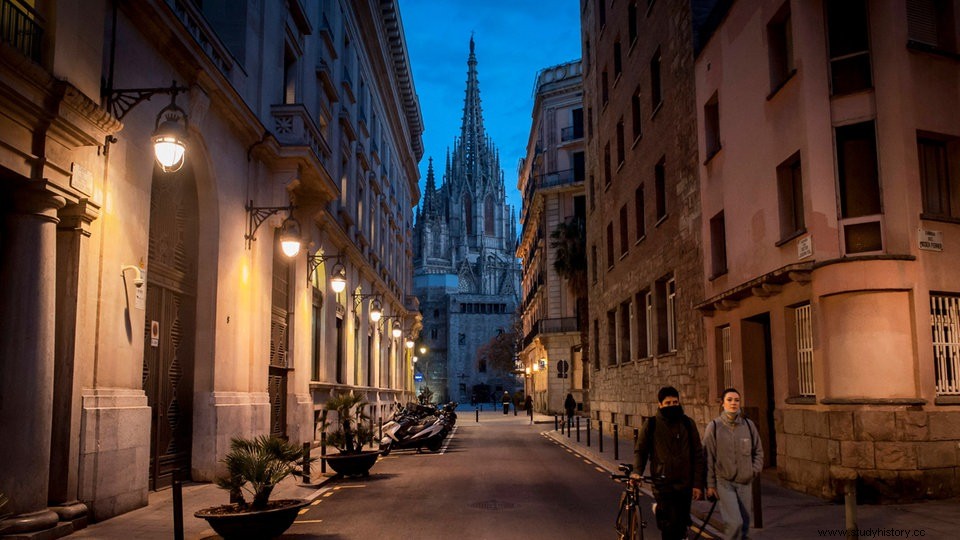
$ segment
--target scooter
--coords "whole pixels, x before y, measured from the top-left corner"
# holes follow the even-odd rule
[[[383,436],[380,442],[380,451],[382,456],[388,456],[392,449],[416,448],[418,453],[422,452],[422,448],[426,446],[431,452],[438,452],[449,428],[441,417],[429,416],[418,421],[411,418],[388,422],[383,428]]]

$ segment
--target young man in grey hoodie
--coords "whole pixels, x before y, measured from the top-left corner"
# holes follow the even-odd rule
[[[706,498],[717,497],[725,526],[724,535],[725,540],[739,540],[747,538],[751,518],[752,498],[751,482],[762,472],[764,458],[759,433],[752,421],[743,417],[741,407],[741,396],[738,390],[729,387],[722,392],[722,410],[720,416],[709,423],[704,432],[703,446],[706,457],[707,485]]]

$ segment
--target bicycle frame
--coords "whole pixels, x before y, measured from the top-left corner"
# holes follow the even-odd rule
[[[643,529],[647,526],[642,515],[639,484],[634,480],[630,478],[633,468],[628,464],[621,464],[619,469],[625,473],[621,475],[613,474],[611,478],[624,482],[626,486],[621,498],[615,524],[615,529],[618,534],[618,540],[643,540],[644,536]]]

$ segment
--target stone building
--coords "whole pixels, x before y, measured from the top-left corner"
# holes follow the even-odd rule
[[[587,227],[589,318],[590,409],[592,417],[626,428],[639,428],[644,417],[656,414],[658,388],[668,384],[678,388],[687,413],[702,425],[717,412],[709,403],[702,319],[693,306],[703,299],[704,278],[701,250],[701,227],[693,55],[692,3],[582,0],[582,16],[584,105],[586,109]]]
[[[504,180],[496,147],[484,129],[474,41],[471,36],[463,113],[459,136],[455,138],[452,153],[448,149],[441,186],[437,187],[431,158],[421,206],[418,210],[414,238],[414,287],[423,317],[422,343],[427,352],[420,357],[417,369],[438,399],[469,402],[477,385],[485,385],[492,390],[513,390],[514,377],[495,373],[476,357],[477,350],[500,332],[512,332],[514,313],[518,303],[520,266],[514,254],[516,247],[516,224],[512,207],[505,202]]]
[[[10,532],[43,530],[48,538],[147,504],[148,491],[169,484],[174,473],[211,481],[233,436],[275,434],[297,443],[315,439],[315,414],[332,391],[364,391],[376,414],[413,394],[411,359],[391,336],[393,326],[415,333],[419,323],[412,287],[411,213],[419,201],[418,177],[422,124],[396,1],[136,1],[4,0],[0,52],[0,211],[0,273],[6,291],[0,300],[0,410],[0,491],[11,498],[7,509],[23,519]],[[152,145],[155,129],[166,143],[186,133],[185,152],[161,166],[154,162]],[[280,240],[303,244],[294,259],[280,253]],[[328,279],[345,279],[345,292],[332,293]],[[375,306],[388,318],[376,324],[368,315]]]
[[[517,256],[522,259],[523,273],[521,280],[524,299],[520,308],[523,337],[518,357],[526,372],[525,394],[533,396],[535,411],[562,412],[565,396],[570,392],[579,404],[586,398],[581,350],[577,300],[566,279],[560,277],[554,268],[557,248],[552,247],[552,235],[561,224],[583,232],[586,218],[583,93],[581,63],[577,60],[540,70],[536,77],[532,123],[526,154],[519,167],[517,187],[524,196],[520,220],[522,225]]]
[[[705,298],[698,306],[705,317],[710,398],[728,384],[743,388],[747,406],[754,409],[769,459],[785,485],[824,497],[840,497],[844,482],[856,480],[861,500],[940,498],[960,495],[960,332],[960,204],[960,180],[957,23],[955,3],[911,0],[893,2],[752,0],[725,4],[702,19],[721,23],[701,29],[696,60],[696,104],[703,218]]]

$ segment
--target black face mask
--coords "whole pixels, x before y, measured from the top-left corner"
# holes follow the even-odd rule
[[[676,421],[680,419],[684,416],[682,405],[671,406],[661,407],[659,410],[662,415],[669,421]]]

